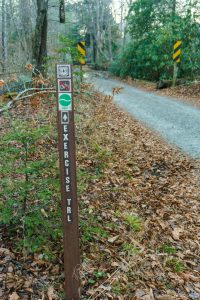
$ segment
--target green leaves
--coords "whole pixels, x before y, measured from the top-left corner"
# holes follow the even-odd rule
[[[200,55],[200,42],[199,27],[194,12],[199,10],[193,2],[193,6],[189,3],[179,5],[174,16],[171,1],[143,0],[138,0],[133,2],[130,7],[129,14],[127,18],[129,32],[131,40],[124,50],[117,58],[110,70],[115,74],[123,78],[127,76],[155,81],[165,78],[172,79],[173,69],[173,62],[172,55],[174,42],[178,40],[182,40],[181,53],[181,62],[179,65],[179,76],[192,79],[199,75]]]
[[[50,240],[54,240],[61,236],[61,229],[55,219],[60,219],[60,211],[57,199],[59,185],[57,176],[58,172],[56,165],[57,156],[52,148],[51,152],[45,149],[51,149],[51,143],[54,133],[51,126],[42,125],[34,126],[34,124],[22,121],[13,121],[10,129],[2,138],[0,152],[0,171],[1,183],[0,198],[3,200],[0,203],[0,221],[8,225],[8,230],[15,228],[21,228],[19,233],[24,236],[16,242],[16,246],[20,249],[22,248],[32,252],[36,251],[40,249],[47,248]]]

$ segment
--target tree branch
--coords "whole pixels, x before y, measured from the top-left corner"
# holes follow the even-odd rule
[[[56,90],[52,89],[53,88],[48,88],[44,90],[43,89],[35,88],[30,88],[32,89],[28,89],[18,94],[13,100],[8,102],[6,106],[5,106],[1,109],[0,110],[0,114],[9,109],[12,108],[12,107],[16,101],[23,100],[39,94],[48,93],[56,93]],[[32,90],[39,91],[28,95],[23,96],[21,96],[25,93],[29,91],[34,91]]]

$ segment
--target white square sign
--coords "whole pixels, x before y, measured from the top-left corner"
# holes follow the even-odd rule
[[[58,78],[71,78],[71,66],[69,65],[58,65],[57,68],[57,74]]]

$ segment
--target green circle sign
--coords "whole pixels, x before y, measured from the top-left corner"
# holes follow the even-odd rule
[[[62,94],[61,96],[60,94],[59,100],[59,104],[64,107],[68,107],[71,103],[71,96],[68,94]]]

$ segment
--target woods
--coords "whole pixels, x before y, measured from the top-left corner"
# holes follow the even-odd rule
[[[1,42],[0,46],[1,52],[0,54],[1,58],[1,67],[0,71],[1,75],[9,73],[17,72],[21,71],[23,65],[30,61],[32,57],[32,34],[34,29],[35,23],[35,6],[33,1],[7,1],[3,0],[0,2],[1,10]]]
[[[173,63],[172,56],[174,43],[178,40],[182,40],[181,59],[178,72],[178,77],[193,80],[198,78],[200,61],[199,42],[200,38],[199,33],[200,24],[199,23],[200,5],[197,0],[175,1],[147,1],[143,0],[114,2],[101,0],[85,1],[65,1],[66,19],[64,9],[64,1],[36,1],[28,0],[25,4],[21,0],[16,2],[1,0],[1,50],[1,72],[5,73],[11,63],[19,71],[19,65],[24,65],[28,62],[34,64],[38,70],[42,70],[52,55],[52,46],[56,50],[58,46],[57,42],[48,49],[47,45],[51,37],[51,23],[55,25],[58,30],[58,36],[62,35],[71,40],[71,44],[75,46],[80,38],[85,38],[87,51],[87,61],[96,67],[109,69],[114,73],[122,77],[130,76],[134,78],[141,78],[151,80],[171,79],[173,74]],[[50,23],[48,27],[48,18]],[[62,26],[65,20],[66,24]]]
[[[19,66],[27,63],[31,63],[39,70],[43,71],[44,65],[52,56],[52,52],[58,51],[57,42],[51,47],[47,47],[48,42],[51,38],[51,29],[53,23],[57,29],[57,41],[60,35],[66,37],[74,47],[81,37],[85,38],[87,46],[87,53],[88,61],[95,65],[108,67],[117,51],[117,45],[120,39],[120,33],[119,28],[113,15],[112,1],[69,1],[65,3],[65,7],[63,1],[32,1],[26,2],[25,7],[21,1],[11,2],[9,6],[2,0],[1,28],[2,36],[2,64],[6,62],[6,56],[8,56],[7,64],[12,63],[15,68],[19,71]],[[18,47],[19,51],[18,55],[17,64],[11,51],[12,47]],[[57,23],[63,24],[65,20],[66,13],[66,24],[62,26]],[[9,14],[14,16],[9,19]],[[9,46],[9,53],[6,52]],[[123,26],[121,22],[121,31]],[[65,48],[67,45],[63,45]]]

